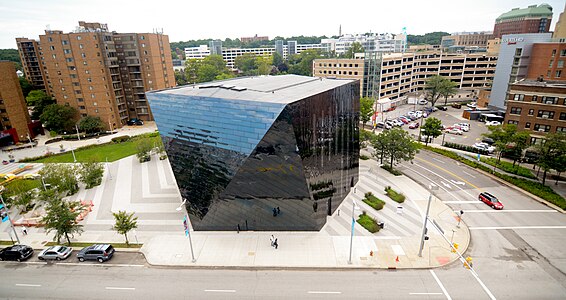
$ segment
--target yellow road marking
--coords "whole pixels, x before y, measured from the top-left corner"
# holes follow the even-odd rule
[[[480,190],[481,189],[459,176],[437,165],[421,158],[416,158],[416,159],[433,166],[457,178],[471,186],[476,189]]]

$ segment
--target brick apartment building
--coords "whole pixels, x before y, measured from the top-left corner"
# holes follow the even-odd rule
[[[118,33],[108,31],[107,24],[80,22],[75,32],[65,33],[59,30],[46,30],[44,35],[40,35],[37,49],[45,77],[45,86],[49,94],[55,98],[58,104],[71,106],[77,109],[81,117],[89,115],[100,117],[108,129],[121,127],[131,118],[138,118],[144,120],[154,120],[145,95],[146,91],[175,87],[174,74],[168,36],[161,33]],[[24,65],[29,65],[28,58],[33,57],[24,53],[25,45],[20,38],[18,47]]]
[[[22,64],[24,74],[27,80],[33,85],[35,89],[40,89],[48,93],[50,92],[45,86],[45,82],[47,81],[45,77],[44,69],[40,61],[38,41],[34,40],[25,38],[15,38],[18,46],[18,50]]]
[[[493,31],[494,38],[500,38],[504,35],[509,34],[534,33],[545,33],[549,32],[553,14],[551,5],[546,4],[542,4],[540,5],[532,5],[522,9],[516,8],[499,16],[496,20]]]

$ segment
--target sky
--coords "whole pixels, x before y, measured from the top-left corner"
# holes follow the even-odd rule
[[[280,1],[258,0],[214,0],[210,1],[194,0],[177,1],[131,0],[0,0],[0,49],[16,48],[15,37],[25,37],[35,39],[48,27],[52,30],[73,31],[80,21],[107,23],[110,31],[123,32],[152,32],[157,29],[168,35],[171,42],[210,38],[219,39],[248,37],[253,35],[275,37],[338,35],[340,25],[343,33],[401,33],[404,26],[409,34],[422,34],[435,31],[455,32],[470,31],[492,31],[495,20],[498,16],[516,7],[524,8],[530,5],[548,3],[553,7],[554,16],[551,26],[551,32],[565,6],[564,0],[548,0],[540,3],[530,0],[407,0],[394,1],[372,0],[345,1],[327,0],[288,0]]]

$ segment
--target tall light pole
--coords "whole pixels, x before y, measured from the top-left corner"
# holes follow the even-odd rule
[[[434,184],[430,184],[429,187],[430,193],[429,195],[427,207],[423,223],[423,228],[422,232],[421,239],[418,256],[422,258],[422,252],[424,245],[426,230],[427,221],[432,198],[432,191],[437,190],[438,190],[438,186]]]
[[[185,199],[187,198],[183,198],[183,202],[175,209],[178,211],[184,210],[185,217],[184,218],[185,228],[185,232],[188,237],[191,251],[192,261],[194,264],[196,261],[194,254],[191,236],[190,234],[189,219],[188,212],[187,214],[186,208],[183,208],[187,200]]]
[[[75,129],[76,127],[78,141],[80,141],[80,137],[79,130],[77,125],[75,125]]]
[[[350,248],[348,264],[352,264],[352,258],[353,240],[354,233],[355,219],[355,209],[360,207],[357,207],[355,202],[353,198],[352,203],[352,216],[351,233]]]
[[[6,212],[8,218],[8,222],[9,222],[18,243],[19,244],[21,243],[16,231],[13,224],[9,214],[8,208],[5,203],[2,196],[2,192],[4,191],[4,186],[0,186],[0,198],[2,205]]]
[[[71,144],[71,149],[74,161],[75,164],[77,161],[74,151],[73,147]]]

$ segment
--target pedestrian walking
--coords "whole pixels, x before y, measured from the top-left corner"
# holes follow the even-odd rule
[[[275,238],[273,245],[275,248],[276,250],[278,247],[278,240],[279,239]]]
[[[275,242],[274,234],[273,236],[272,234],[270,239],[271,243],[272,248],[273,247]]]
[[[24,226],[22,226],[21,230],[24,235],[27,235],[27,228]]]
[[[276,217],[277,215],[277,209],[274,207],[272,211],[273,211],[273,216]]]
[[[238,222],[237,227],[237,233],[239,233],[241,229],[240,230],[240,225]]]
[[[277,207],[277,214],[280,214],[281,212],[279,207]]]

